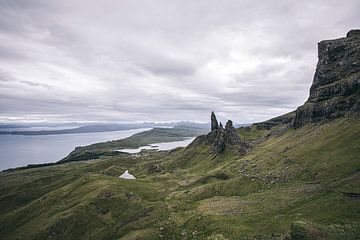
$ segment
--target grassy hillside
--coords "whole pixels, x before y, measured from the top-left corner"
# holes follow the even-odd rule
[[[168,152],[144,152],[134,155],[113,155],[99,154],[97,160],[64,163],[60,165],[0,173],[0,239],[286,239],[360,239],[360,117],[353,115],[325,123],[309,124],[298,129],[289,129],[281,123],[264,128],[256,126],[237,129],[238,133],[252,146],[245,155],[238,154],[235,149],[230,148],[220,155],[214,155],[210,146],[199,138],[188,147]],[[92,146],[82,150],[102,152],[120,144],[111,142]],[[127,169],[136,176],[137,180],[126,180],[117,178]],[[135,136],[133,146],[144,143]]]

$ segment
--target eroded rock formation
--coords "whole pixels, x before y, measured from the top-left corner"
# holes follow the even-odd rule
[[[231,120],[228,120],[225,126],[225,132],[226,142],[227,142],[232,145],[240,144],[241,142],[241,140],[239,136],[236,131],[235,126],[234,128],[233,124]]]
[[[212,131],[219,128],[217,119],[213,111],[212,110],[211,117],[211,131]]]
[[[231,120],[228,120],[225,126],[225,128],[223,128],[222,123],[219,124],[213,111],[211,114],[211,132],[206,136],[207,140],[208,143],[213,145],[214,149],[214,152],[217,154],[224,152],[227,147],[231,147],[234,146],[238,147],[239,151],[240,152],[242,153],[247,150],[245,149],[246,143],[241,141],[240,137],[236,131],[236,130]]]
[[[350,30],[346,37],[333,40],[326,40],[318,43],[318,62],[308,100],[296,110],[292,125],[296,128],[308,123],[339,117],[349,112],[360,112],[360,30]]]

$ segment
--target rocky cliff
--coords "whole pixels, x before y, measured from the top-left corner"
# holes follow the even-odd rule
[[[346,37],[333,40],[326,40],[318,43],[318,61],[316,70],[311,88],[309,97],[305,104],[297,108],[292,123],[293,127],[297,128],[307,123],[320,121],[327,119],[336,118],[344,115],[349,112],[360,112],[360,30],[350,30]]]

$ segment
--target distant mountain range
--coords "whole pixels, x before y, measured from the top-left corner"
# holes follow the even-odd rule
[[[58,129],[51,129],[38,130],[38,126],[26,125],[6,124],[0,125],[0,135],[41,135],[64,134],[83,133],[102,132],[119,131],[143,128],[168,127],[184,126],[189,127],[203,129],[209,129],[210,126],[209,123],[200,123],[184,121],[178,122],[161,123],[149,122],[140,123],[106,124],[97,124],[81,126],[72,128]],[[13,130],[7,130],[11,128]]]

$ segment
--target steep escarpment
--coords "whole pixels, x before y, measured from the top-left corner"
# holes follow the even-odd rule
[[[360,112],[360,30],[350,30],[346,37],[333,40],[326,40],[318,43],[318,62],[308,100],[296,110],[292,125],[296,128],[304,125],[307,123],[340,117],[350,112]]]

